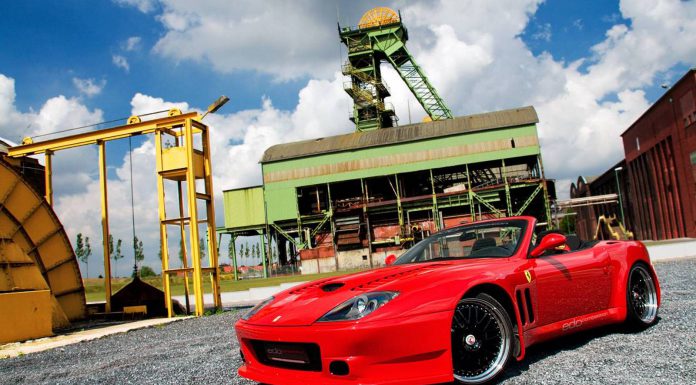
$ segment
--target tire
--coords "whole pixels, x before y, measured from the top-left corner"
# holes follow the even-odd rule
[[[491,381],[504,371],[514,347],[514,336],[511,319],[503,307],[496,299],[489,295],[482,293],[475,297],[462,299],[456,306],[451,328],[453,373],[456,384],[481,384]]]
[[[657,292],[654,280],[647,266],[642,263],[636,263],[629,272],[627,279],[627,287],[626,291],[627,303],[627,321],[630,326],[641,328],[646,328],[657,322],[658,305]]]

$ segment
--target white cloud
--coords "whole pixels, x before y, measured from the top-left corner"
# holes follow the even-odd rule
[[[0,73],[0,116],[4,116],[0,123],[0,137],[8,139],[19,144],[24,136],[29,136],[35,115],[33,112],[23,113],[17,110],[15,103],[16,94],[15,93],[15,80]]]
[[[88,97],[92,97],[101,93],[102,90],[106,84],[106,80],[102,78],[101,82],[91,78],[89,79],[84,79],[76,77],[72,79],[74,85],[78,90],[82,94]]]
[[[545,24],[540,24],[536,26],[536,31],[531,35],[532,39],[545,41],[546,42],[550,42],[552,37],[551,23],[543,23]]]
[[[169,60],[203,62],[218,71],[225,73],[241,70],[259,71],[270,74],[277,80],[297,79],[309,76],[329,80],[339,65],[340,44],[337,39],[336,20],[337,6],[336,2],[302,0],[290,2],[275,0],[258,1],[250,0],[239,0],[232,3],[225,0],[214,0],[202,2],[191,2],[176,0],[160,0],[161,11],[157,16],[166,33],[154,46],[154,52]],[[356,24],[361,13],[372,7],[362,0],[343,6],[341,18]]]
[[[312,80],[299,92],[299,103],[293,111],[285,111],[275,108],[270,99],[264,99],[260,108],[255,110],[246,110],[231,114],[216,114],[206,117],[207,124],[211,126],[212,153],[214,162],[217,166],[214,170],[216,191],[260,184],[261,178],[259,161],[263,153],[268,147],[280,143],[333,135],[352,131],[351,123],[348,119],[348,114],[351,109],[350,100],[341,87],[343,80],[341,74],[335,74],[333,81],[321,80]]]
[[[133,51],[139,49],[142,41],[142,38],[138,36],[133,36],[129,38],[122,44],[122,48],[126,51]]]
[[[122,69],[126,72],[129,72],[130,68],[128,61],[124,56],[120,55],[113,55],[112,57],[112,61],[115,66]]]
[[[148,13],[154,11],[156,8],[157,0],[113,0],[118,4],[125,6],[131,6],[135,7],[140,11],[144,13]]]

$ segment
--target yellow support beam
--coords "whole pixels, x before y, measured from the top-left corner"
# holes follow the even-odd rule
[[[202,198],[206,201],[206,206],[207,230],[209,250],[209,262],[211,267],[215,269],[211,278],[211,283],[214,302],[216,308],[222,308],[219,283],[219,274],[218,251],[217,240],[215,236],[216,230],[213,190],[212,169],[210,149],[209,134],[208,128],[202,131],[202,137],[204,168],[205,180],[204,178],[206,192]],[[200,194],[196,197],[201,198]]]
[[[99,148],[99,164],[100,186],[101,199],[102,221],[103,250],[104,264],[105,306],[105,312],[111,312],[111,292],[112,288],[111,281],[111,268],[110,264],[109,235],[108,202],[107,179],[106,155],[105,142],[99,140],[98,144]]]
[[[162,255],[162,273],[168,316],[173,316],[170,281],[172,275],[184,273],[188,309],[188,275],[193,273],[193,285],[197,316],[204,315],[205,308],[202,284],[204,274],[210,277],[215,307],[220,307],[219,276],[217,245],[215,237],[215,222],[211,158],[208,127],[200,122],[201,116],[195,112],[183,114],[177,109],[171,109],[167,117],[142,122],[138,116],[131,117],[126,125],[34,143],[25,139],[24,144],[8,149],[8,155],[14,157],[46,153],[47,165],[46,183],[47,187],[46,199],[50,204],[53,200],[51,158],[55,151],[95,144],[99,146],[99,162],[105,285],[106,312],[111,312],[111,277],[110,252],[108,244],[109,226],[106,157],[105,142],[139,135],[155,133],[156,139],[157,186]],[[180,225],[184,259],[182,269],[171,269],[169,262],[171,254],[168,249],[167,227],[170,223]],[[179,191],[179,218],[169,220],[166,216],[165,193],[165,180],[177,181]],[[207,224],[209,251],[209,267],[201,267],[199,224]],[[198,200],[206,201],[206,219],[199,220]],[[180,184],[185,181],[187,186],[186,197],[188,208],[188,216],[184,217],[183,191]],[[163,134],[175,138],[175,147],[163,148]],[[202,134],[202,150],[195,149],[194,134]],[[204,179],[205,192],[196,191],[196,179]],[[186,226],[190,226],[188,231],[190,254],[186,249]],[[193,268],[187,266],[190,255]]]
[[[170,278],[167,272],[169,269],[169,257],[166,224],[162,222],[166,219],[165,193],[163,176],[157,172],[158,209],[160,222],[160,243],[162,270],[162,276],[164,293],[165,305],[168,317],[173,317],[173,312],[171,299]],[[162,161],[162,137],[160,131],[155,131],[156,160],[157,170],[161,169]]]
[[[52,177],[52,158],[53,152],[49,150],[45,152],[45,198],[47,202],[50,206],[53,206],[53,200]]]
[[[201,264],[198,225],[198,215],[196,193],[196,177],[194,169],[194,142],[191,121],[186,121],[184,128],[184,147],[188,150],[186,151],[187,167],[186,173],[187,195],[187,200],[189,208],[190,226],[189,233],[190,237],[191,253],[194,271],[194,278],[195,312],[196,316],[202,316],[204,313],[204,302],[201,275]]]
[[[96,144],[101,141],[102,142],[126,138],[130,136],[149,134],[153,133],[159,129],[164,129],[179,125],[183,125],[185,121],[199,118],[199,114],[195,112],[191,112],[142,122],[124,125],[106,129],[68,136],[62,138],[52,139],[44,141],[19,145],[8,149],[8,156],[15,157],[45,153],[47,151],[56,151],[88,145]]]

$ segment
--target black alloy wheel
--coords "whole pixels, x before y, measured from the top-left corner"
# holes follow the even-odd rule
[[[455,383],[462,384],[481,384],[492,380],[503,372],[510,357],[513,346],[513,330],[511,321],[509,316],[500,303],[492,296],[482,293],[475,297],[462,299],[456,307],[451,329],[453,369]]]
[[[651,325],[655,323],[657,319],[658,307],[657,291],[655,283],[649,270],[643,263],[637,263],[631,269],[628,275],[627,288],[627,319],[630,324],[643,328]]]

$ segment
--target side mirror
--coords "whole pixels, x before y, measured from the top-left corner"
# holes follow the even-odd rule
[[[544,236],[538,246],[531,251],[530,255],[535,258],[541,256],[546,251],[564,245],[566,242],[566,238],[564,235],[556,233],[552,233]]]
[[[396,256],[393,254],[391,254],[387,256],[385,260],[385,264],[388,266],[392,265],[396,260]]]

